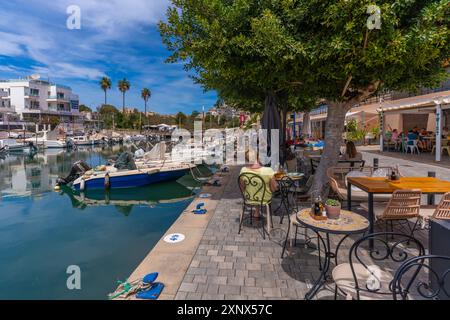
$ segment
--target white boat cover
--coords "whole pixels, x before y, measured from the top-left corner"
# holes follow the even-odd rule
[[[166,143],[164,142],[160,142],[151,149],[152,150],[144,154],[144,160],[147,161],[165,160],[165,155],[167,148]]]

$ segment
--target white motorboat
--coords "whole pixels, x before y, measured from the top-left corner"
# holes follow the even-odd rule
[[[82,136],[74,136],[70,138],[77,146],[92,146],[98,143],[95,139],[93,139],[89,136],[84,135]]]
[[[0,150],[4,152],[8,152],[12,153],[17,152],[28,152],[30,151],[30,147],[28,144],[18,143],[17,140],[13,139],[0,139]]]
[[[46,148],[66,148],[67,144],[66,140],[60,139],[57,138],[55,133],[51,132],[51,137],[49,136],[48,131],[43,131],[39,133],[38,134],[38,135],[31,138],[26,139],[25,141],[34,143],[41,147]]]

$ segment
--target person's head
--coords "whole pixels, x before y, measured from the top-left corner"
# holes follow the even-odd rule
[[[356,146],[355,146],[354,142],[350,141],[348,141],[346,145],[346,153],[349,157],[350,158],[355,158],[357,154]]]
[[[397,133],[398,131],[399,130],[395,129],[394,128],[393,133]]]

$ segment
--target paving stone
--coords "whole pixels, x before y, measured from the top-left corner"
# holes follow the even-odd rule
[[[227,282],[226,284],[228,285],[243,286],[245,283],[245,279],[242,277],[228,277]]]
[[[267,287],[269,288],[263,288],[263,295],[264,297],[273,298],[281,298],[281,289],[279,288]]]
[[[243,295],[254,296],[261,296],[263,295],[262,291],[263,292],[262,288],[258,287],[251,287],[245,286],[241,288],[241,292]]]
[[[241,288],[240,286],[226,285],[219,285],[219,294],[232,295],[239,295],[241,290]]]
[[[180,287],[179,290],[179,292],[196,292],[197,288],[198,288],[198,284],[196,283],[185,283],[183,282]]]
[[[197,275],[195,276],[194,277],[193,282],[196,283],[200,283],[204,284],[207,283],[207,276],[205,275]]]
[[[217,284],[226,285],[227,281],[227,277],[225,276],[208,276],[208,280],[207,282],[211,284]]]

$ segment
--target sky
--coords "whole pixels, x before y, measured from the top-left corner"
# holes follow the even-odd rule
[[[181,111],[186,113],[211,107],[217,99],[216,92],[204,92],[200,86],[193,83],[181,64],[168,64],[164,62],[170,54],[162,43],[156,24],[164,18],[169,0],[59,0],[55,1],[41,0],[11,0],[2,2],[0,17],[0,79],[11,79],[22,78],[32,74],[39,74],[41,79],[69,86],[80,96],[80,103],[95,108],[104,102],[104,94],[98,84],[101,77],[107,76],[112,79],[113,87],[108,93],[108,103],[121,107],[122,103],[121,93],[117,89],[117,81],[126,77],[131,83],[131,89],[126,96],[126,106],[143,110],[143,101],[140,96],[140,91],[144,86],[152,89],[152,97],[149,103],[149,110],[165,114],[173,114]],[[80,29],[67,29],[68,14],[66,9],[72,5],[77,5],[81,10]]]

